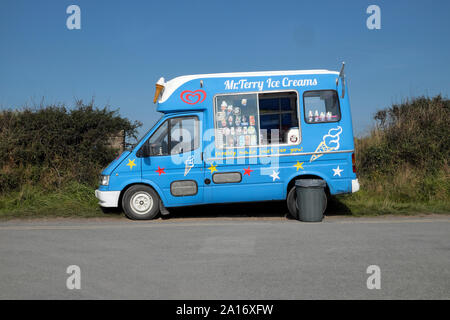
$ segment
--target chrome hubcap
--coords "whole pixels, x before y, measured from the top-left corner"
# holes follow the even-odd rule
[[[153,205],[153,198],[146,192],[141,191],[139,192],[134,194],[131,199],[130,202],[131,208],[138,214],[142,215],[147,213],[152,209]]]

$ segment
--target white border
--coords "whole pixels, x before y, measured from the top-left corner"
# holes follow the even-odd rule
[[[297,70],[275,71],[244,72],[230,73],[219,73],[207,74],[189,75],[177,77],[168,81],[164,85],[164,89],[157,103],[163,103],[171,96],[174,91],[187,82],[193,80],[197,79],[210,78],[221,78],[244,77],[271,76],[294,75],[305,75],[326,74],[330,74],[339,75],[339,72],[322,69],[315,70]]]

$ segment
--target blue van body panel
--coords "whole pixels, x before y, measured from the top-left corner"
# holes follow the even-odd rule
[[[102,172],[102,174],[107,175],[111,175],[114,170],[123,160],[127,158],[127,157],[130,153],[130,151],[125,151],[120,155],[107,166]]]
[[[160,196],[162,202],[165,204],[167,203],[166,195],[163,189],[161,189],[156,182],[151,180],[145,179],[141,179],[141,183],[151,186]]]
[[[140,183],[150,185],[158,194],[166,207],[214,203],[273,200],[286,199],[288,185],[292,180],[304,175],[316,176],[326,181],[331,195],[352,192],[352,180],[356,180],[356,175],[353,171],[352,158],[354,147],[352,122],[347,87],[342,99],[342,81],[336,86],[337,73],[312,74],[229,77],[208,77],[185,81],[178,87],[163,101],[158,103],[157,108],[164,116],[131,151],[124,152],[101,173],[110,176],[109,187],[101,186],[99,190],[110,191],[121,191],[131,184]],[[297,97],[299,140],[296,144],[273,146],[256,146],[221,148],[216,148],[214,127],[215,119],[215,97],[219,95],[253,93],[283,92],[284,91],[296,93]],[[194,116],[200,121],[200,139],[198,147],[185,156],[181,155],[178,162],[174,163],[170,156],[156,156],[145,158],[138,158],[137,152],[167,118]],[[303,98],[306,91],[335,90],[339,96],[340,120],[335,122],[307,123]],[[175,196],[172,191],[172,182],[188,180],[197,186],[196,194],[184,196]],[[240,177],[239,181],[223,183],[216,183],[213,176],[218,173],[227,173]]]

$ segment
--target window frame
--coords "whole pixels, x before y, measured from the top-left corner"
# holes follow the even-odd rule
[[[340,101],[340,97],[336,89],[322,89],[320,90],[312,90],[304,91],[303,94],[303,106],[304,122],[307,124],[320,124],[333,123],[340,122],[342,118],[341,108]],[[307,121],[307,117],[305,99],[305,95],[306,93],[315,92],[322,92],[324,91],[333,91],[336,95],[337,98],[339,115],[339,119],[334,121],[327,121],[311,122]]]
[[[200,148],[201,143],[200,136],[200,121],[198,116],[196,115],[183,115],[181,116],[175,116],[166,118],[153,132],[146,140],[143,145],[142,145],[138,151],[138,153],[142,153],[142,149],[143,149],[145,144],[148,144],[148,142],[153,136],[161,126],[163,126],[167,121],[168,123],[168,147],[169,153],[165,155],[153,155],[143,156],[144,158],[149,157],[154,157],[169,156],[183,154],[194,151]],[[196,144],[194,140],[194,146],[196,145],[197,147],[185,152],[181,153],[173,154],[169,151],[171,151],[171,141],[172,143],[171,134],[171,128],[172,130],[171,120],[175,119],[179,119],[182,118],[192,118],[196,120],[197,124],[195,130],[196,137],[193,139],[197,139]]]
[[[214,120],[216,119],[217,97],[221,96],[234,95],[241,95],[256,94],[257,107],[258,129],[259,129],[258,136],[258,144],[253,146],[243,146],[225,147],[221,147],[217,146],[216,139],[214,143],[215,148],[219,150],[234,149],[243,149],[275,147],[297,146],[301,144],[302,140],[301,122],[299,94],[298,90],[290,89],[285,90],[254,91],[248,92],[222,93],[215,94],[213,97],[213,116],[214,138],[216,133],[217,127],[217,122]],[[261,136],[260,133],[261,129],[260,124],[259,95],[262,94],[286,93],[291,92],[296,94],[296,103],[298,124],[299,134],[299,141],[295,144],[283,143],[285,144],[260,144],[261,140]]]

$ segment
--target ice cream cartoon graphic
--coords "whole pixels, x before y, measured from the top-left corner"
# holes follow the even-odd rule
[[[191,156],[185,161],[185,171],[184,176],[186,176],[194,165],[194,158],[195,157]]]
[[[338,126],[338,127],[330,129],[327,134],[323,136],[323,140],[322,141],[318,146],[315,151],[316,153],[321,152],[328,152],[336,150],[338,150],[340,146],[339,142],[340,138],[340,134],[342,133],[342,127]],[[319,154],[313,154],[310,159],[310,163],[311,162],[315,160],[323,155],[323,153]]]

